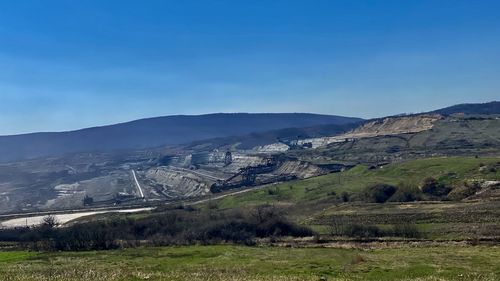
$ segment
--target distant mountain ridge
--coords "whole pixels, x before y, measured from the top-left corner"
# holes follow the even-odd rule
[[[430,112],[431,113],[435,113],[443,115],[450,115],[459,113],[470,114],[500,114],[500,101],[492,101],[494,102],[482,103],[475,103],[461,104],[448,107]]]
[[[113,125],[98,127],[66,132],[48,133],[36,133],[8,136],[0,136],[0,162],[23,160],[43,157],[58,156],[71,153],[146,148],[164,145],[177,145],[207,139],[243,135],[290,128],[298,128],[322,125],[344,125],[359,122],[363,119],[349,117],[301,113],[264,113],[260,114],[238,113],[228,114],[221,113],[214,114],[191,116],[184,115],[160,117],[144,119]]]
[[[252,145],[258,145],[274,141],[275,138],[286,137],[292,138],[297,135],[314,136],[339,133],[343,130],[352,129],[364,121],[360,118],[302,113],[261,113],[257,114],[243,113],[219,113],[217,114],[197,115],[193,116],[185,115],[169,116],[143,119],[119,124],[65,132],[33,133],[29,134],[6,136],[0,136],[0,162],[27,160],[42,157],[60,156],[66,154],[85,152],[105,152],[121,150],[150,148],[165,145],[187,144],[205,140],[230,138],[242,140],[242,147],[246,148]],[[495,101],[487,103],[467,104],[460,104],[429,112],[423,114],[433,114],[450,115],[460,113],[476,115],[487,114],[500,114],[500,102]]]

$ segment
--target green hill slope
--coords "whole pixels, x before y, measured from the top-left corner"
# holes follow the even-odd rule
[[[220,203],[220,207],[240,207],[250,204],[275,203],[309,203],[336,198],[343,192],[356,193],[371,184],[383,183],[396,185],[400,183],[406,183],[418,185],[427,177],[433,177],[451,186],[459,184],[466,180],[500,180],[500,158],[449,157],[444,158],[435,158],[421,159],[387,165],[381,168],[373,169],[365,165],[361,165],[341,173],[331,174],[314,178],[282,184],[253,191],[242,194],[224,198]]]

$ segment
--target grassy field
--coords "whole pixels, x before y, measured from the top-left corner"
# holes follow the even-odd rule
[[[475,201],[471,202],[423,202],[372,204],[361,203],[341,204],[326,207],[322,210],[314,213],[307,218],[303,219],[303,223],[309,225],[322,234],[328,234],[329,230],[327,226],[333,217],[344,217],[351,223],[366,225],[375,225],[385,228],[405,222],[417,227],[425,239],[449,240],[460,240],[482,238],[491,238],[500,236],[500,213],[498,201]]]
[[[406,247],[364,250],[350,249],[246,247],[234,246],[190,246],[188,247],[156,248],[142,248],[101,252],[65,253],[0,252],[0,279],[5,281],[14,280],[94,280],[247,280],[430,280],[478,280],[491,281],[500,279],[500,247],[464,247],[460,246],[434,247]]]
[[[481,165],[498,165],[500,158],[448,157],[450,158],[436,158],[422,159],[388,165],[380,169],[371,170],[367,167],[361,165],[344,172],[317,177],[309,179],[286,183],[234,196],[226,197],[218,202],[220,208],[242,207],[253,204],[274,203],[304,203],[325,200],[333,196],[337,196],[344,192],[354,193],[371,184],[384,183],[396,185],[400,183],[407,183],[418,185],[427,177],[433,177],[452,185],[468,180],[478,179],[489,180],[500,180],[500,169],[494,172],[488,170],[480,171]]]

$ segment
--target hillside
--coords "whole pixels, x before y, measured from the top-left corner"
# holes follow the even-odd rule
[[[35,134],[39,142],[33,142],[29,136],[16,136],[19,142],[1,146],[4,161],[14,155],[33,156],[33,152],[40,153],[49,153],[52,157],[42,157],[32,160],[0,164],[0,190],[4,196],[0,200],[0,213],[69,208],[82,208],[85,196],[92,197],[93,205],[104,206],[127,200],[128,204],[138,203],[139,197],[134,177],[135,172],[145,197],[152,202],[176,200],[204,196],[221,191],[305,178],[338,171],[356,165],[377,166],[420,158],[460,156],[497,157],[500,152],[500,119],[494,115],[460,115],[444,116],[437,114],[427,114],[389,117],[366,121],[332,116],[301,114],[217,114],[204,116],[182,116],[143,120],[119,125],[58,134]],[[165,143],[181,144],[154,148],[115,150],[125,146]],[[324,124],[291,128],[287,127],[321,122],[337,122],[342,124]],[[69,153],[77,149],[89,149],[92,153]],[[53,157],[54,153],[65,152],[70,154]],[[242,172],[243,170],[252,171],[250,177]],[[286,128],[268,130],[272,126]],[[43,140],[44,135],[54,140]]]
[[[269,192],[266,188],[231,197],[224,198],[220,203],[220,207],[239,207],[254,204],[279,202],[298,203],[316,203],[323,201],[333,200],[344,191],[353,194],[361,192],[364,187],[373,184],[383,183],[396,185],[400,183],[406,183],[418,186],[426,177],[434,177],[452,186],[458,186],[468,180],[488,181],[489,180],[500,180],[500,158],[495,158],[449,157],[451,158],[435,158],[412,160],[406,162],[387,165],[382,168],[374,169],[364,165],[360,165],[352,169],[346,171],[283,184],[273,187],[277,192]]]
[[[458,113],[467,114],[477,115],[490,114],[500,114],[500,101],[494,101],[488,103],[466,104],[460,104],[433,111],[430,113],[435,113],[445,115],[460,114]]]
[[[330,124],[335,125],[343,125],[360,121],[362,119],[336,116],[292,113],[294,114],[216,114],[193,116],[171,116],[145,119],[114,125],[84,129],[76,131],[56,133],[38,133],[0,137],[0,162],[51,156],[58,156],[69,153],[102,151],[107,152],[115,150],[148,148],[156,146],[182,144],[212,138],[235,136],[288,128],[296,128]]]
[[[357,118],[327,115],[291,113],[275,114],[252,114],[239,113],[235,114],[214,114],[194,116],[171,116],[143,119],[125,123],[66,132],[53,132],[6,136],[0,136],[0,162],[5,162],[43,157],[50,157],[82,152],[109,152],[119,150],[141,149],[167,145],[173,145],[195,143],[212,139],[215,146],[226,143],[240,143],[240,148],[245,149],[273,143],[278,139],[313,138],[336,135],[350,129],[364,120]],[[431,119],[438,114],[446,116],[461,113],[468,115],[485,115],[500,114],[500,101],[478,104],[462,104],[441,109],[428,113]],[[416,124],[409,123],[399,129],[408,132],[413,132],[415,125],[429,129],[435,121],[429,119]],[[384,123],[383,126],[395,126],[390,123]],[[375,119],[371,122],[379,122],[384,119]]]
[[[67,155],[59,157],[40,158],[30,161],[0,164],[0,177],[1,191],[5,196],[0,199],[0,212],[25,211],[40,209],[82,208],[85,195],[92,197],[96,205],[107,205],[116,203],[117,196],[125,196],[130,204],[138,201],[137,189],[131,170],[135,170],[146,197],[151,201],[171,200],[208,195],[212,192],[211,187],[218,181],[228,181],[222,185],[224,189],[236,189],[250,186],[319,175],[354,165],[376,166],[415,159],[442,156],[464,156],[495,157],[500,154],[500,119],[492,115],[477,116],[461,115],[444,117],[436,114],[390,117],[356,123],[336,125],[320,125],[302,128],[282,129],[245,134],[239,136],[212,138],[174,146],[140,150],[125,150],[117,152],[85,153]],[[252,183],[245,183],[245,179],[239,172],[252,166],[267,165],[271,159],[272,165],[257,173]],[[225,155],[228,151],[233,155],[229,164],[225,163]],[[189,131],[193,128],[203,129],[196,123]],[[212,132],[213,126],[207,126],[207,131]],[[102,149],[107,146],[104,139]]]
[[[362,165],[343,172],[282,184],[224,198],[217,202],[217,207],[222,209],[247,208],[265,203],[286,208],[286,213],[296,221],[310,226],[324,234],[330,234],[332,222],[339,219],[348,224],[378,225],[383,228],[405,221],[413,224],[426,238],[439,239],[464,239],[475,236],[488,237],[496,237],[500,235],[498,203],[500,199],[500,158],[449,157],[421,159],[392,164],[377,169]],[[367,202],[365,193],[368,187],[381,184],[395,186],[398,190],[384,203]],[[437,198],[422,192],[420,188],[428,177],[435,178],[439,183],[448,188],[446,197]]]
[[[320,163],[338,162],[375,164],[396,161],[434,156],[445,156],[498,155],[500,147],[500,119],[492,116],[485,116],[480,118],[467,116],[456,116],[444,117],[424,115],[413,116],[391,117],[368,122],[356,129],[345,134],[332,137],[314,139],[310,140],[319,149],[298,151],[290,153],[304,160]]]

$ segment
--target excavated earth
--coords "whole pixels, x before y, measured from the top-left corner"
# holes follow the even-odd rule
[[[417,133],[429,130],[433,128],[436,122],[443,119],[443,117],[439,115],[421,115],[417,116],[390,117],[369,122],[347,133],[336,136],[301,140],[299,144],[311,143],[313,148],[323,147],[329,144],[343,142],[355,139],[370,138],[382,136],[387,136],[404,134]]]
[[[288,144],[277,142],[257,147],[252,150],[236,150],[237,144],[228,142],[221,146],[208,149],[202,145],[197,149],[182,147],[165,148],[117,153],[91,153],[13,163],[0,164],[0,213],[69,208],[82,208],[84,199],[91,196],[93,205],[105,206],[131,203],[138,204],[147,201],[172,200],[206,195],[211,193],[211,187],[234,177],[233,182],[242,181],[241,177],[235,177],[242,169],[269,165],[270,159],[274,163],[271,168],[257,175],[257,183],[268,183],[296,178],[301,179],[317,176],[336,170],[335,165],[348,166],[359,163],[384,163],[419,157],[427,157],[453,155],[481,155],[498,154],[500,145],[500,120],[494,117],[474,118],[443,117],[439,115],[389,117],[368,122],[355,129],[340,135],[297,140],[298,149],[294,149]],[[225,162],[228,150],[232,153],[230,163]],[[498,188],[491,188],[491,192],[497,192]],[[138,178],[135,182],[134,172]]]

